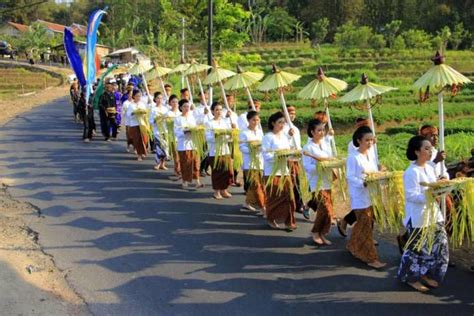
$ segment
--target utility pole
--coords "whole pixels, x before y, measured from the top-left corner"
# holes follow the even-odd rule
[[[182,21],[182,39],[181,56],[181,61],[184,62],[185,60],[185,20],[183,16]],[[184,88],[184,72],[182,72],[181,81],[181,88]]]
[[[208,53],[208,65],[212,66],[213,53],[212,48],[213,27],[213,0],[208,0]],[[210,84],[209,89],[209,104],[211,105],[213,101],[213,96],[212,87]],[[211,71],[210,69],[209,72]]]

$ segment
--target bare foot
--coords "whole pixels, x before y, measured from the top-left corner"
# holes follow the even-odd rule
[[[430,287],[434,288],[438,288],[439,287],[439,283],[436,281],[427,277],[428,276],[422,276],[421,278],[423,283],[424,283]]]
[[[213,197],[218,200],[222,200],[223,198],[220,193],[214,193]]]
[[[377,260],[374,261],[369,263],[367,263],[367,265],[376,269],[380,269],[386,266],[386,263],[383,263]]]
[[[313,233],[312,236],[313,241],[318,245],[321,246],[325,244],[323,240],[318,233]]]
[[[420,292],[425,293],[429,291],[429,288],[428,288],[419,282],[415,282],[411,283],[412,282],[407,282],[407,284],[416,290]]]
[[[267,223],[271,228],[276,229],[281,229],[281,227],[274,221],[267,221]]]
[[[224,190],[222,193],[222,197],[227,198],[231,198],[232,196],[228,191]]]
[[[326,245],[332,245],[332,242],[327,239],[326,239],[324,235],[321,235],[321,238]]]

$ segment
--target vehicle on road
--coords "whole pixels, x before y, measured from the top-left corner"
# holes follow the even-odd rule
[[[5,55],[10,57],[12,60],[15,53],[12,47],[8,42],[4,41],[0,41],[0,56],[4,57]]]

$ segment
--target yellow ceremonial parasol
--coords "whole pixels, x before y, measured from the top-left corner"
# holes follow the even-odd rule
[[[414,83],[414,87],[421,89],[425,87],[428,89],[437,89],[438,101],[439,129],[439,138],[440,150],[443,151],[445,146],[444,139],[444,119],[443,96],[443,91],[446,87],[457,91],[457,86],[462,84],[471,83],[471,80],[444,63],[445,58],[437,51],[436,54],[432,59],[435,65],[431,68],[421,77]]]
[[[149,100],[152,100],[148,87],[146,79],[144,75],[143,74],[152,69],[153,67],[150,60],[146,59],[137,59],[137,62],[130,68],[129,73],[133,75],[142,75],[144,87],[148,96]]]
[[[212,70],[207,76],[204,80],[203,83],[207,85],[211,85],[217,83],[219,84],[224,101],[224,104],[227,110],[230,110],[230,108],[227,100],[224,86],[222,81],[227,78],[234,76],[236,73],[232,71],[220,68],[216,60],[214,58],[213,61],[213,65]]]
[[[172,71],[172,69],[160,66],[158,66],[155,62],[153,67],[149,72],[145,73],[145,76],[146,80],[153,80],[156,78],[158,78],[160,82],[162,90],[164,94],[165,99],[168,99],[169,96],[167,96],[162,77],[168,74]]]
[[[246,92],[253,110],[256,110],[255,106],[249,87],[255,83],[263,78],[264,74],[262,73],[257,73],[248,71],[244,72],[242,68],[238,64],[237,69],[237,74],[229,80],[224,86],[227,90],[233,90],[244,89]]]
[[[282,105],[285,118],[290,127],[293,125],[290,119],[286,104],[286,101],[284,95],[284,88],[288,86],[293,82],[299,79],[301,76],[282,71],[275,66],[273,63],[272,68],[273,73],[269,76],[259,85],[258,90],[263,91],[268,91],[278,89]]]
[[[372,107],[370,103],[371,99],[388,91],[397,90],[397,88],[375,84],[368,81],[368,76],[364,73],[359,84],[353,89],[339,99],[339,101],[348,103],[351,102],[365,101],[367,107],[369,118],[370,126],[375,137],[375,126],[372,113]],[[375,145],[375,151],[377,162],[378,164],[378,157],[377,148]]]
[[[438,100],[439,132],[439,151],[445,151],[444,126],[444,116],[443,93],[444,88],[450,88],[453,92],[457,92],[457,87],[462,84],[471,83],[471,80],[449,66],[444,64],[445,58],[437,51],[435,55],[432,59],[435,65],[431,68],[421,77],[414,83],[414,87],[421,90],[423,87],[427,87],[427,93],[430,88],[440,90],[437,92]],[[445,193],[441,199],[441,208],[445,216],[446,214],[446,204]],[[444,164],[441,164],[441,174],[444,174]]]
[[[193,58],[189,67],[185,72],[184,74],[188,76],[196,74],[197,79],[199,86],[200,91],[203,98],[204,105],[207,106],[207,101],[205,97],[204,91],[201,80],[198,74],[198,73],[206,71],[212,67],[208,65],[204,64],[197,63]]]
[[[328,125],[329,129],[332,129],[332,122],[330,116],[328,104],[328,98],[333,97],[339,92],[347,88],[347,83],[339,79],[334,78],[330,77],[326,77],[321,67],[319,67],[317,74],[317,78],[309,83],[307,86],[302,89],[298,95],[299,98],[304,99],[319,100],[324,99],[324,104],[325,110],[328,120]],[[338,155],[337,154],[335,139],[331,137],[331,145],[334,156]]]
[[[190,102],[193,103],[192,97],[192,93],[190,83],[188,78],[185,74],[186,70],[190,67],[191,64],[185,62],[184,58],[182,57],[179,65],[172,69],[173,70],[169,73],[180,73],[181,75],[181,85],[182,89],[184,86],[184,82],[186,82],[186,87],[188,88],[190,96]]]
[[[124,64],[117,67],[113,70],[111,70],[113,71],[109,74],[113,76],[116,75],[123,73],[130,71],[128,70],[134,65],[131,63],[126,63],[128,64]]]

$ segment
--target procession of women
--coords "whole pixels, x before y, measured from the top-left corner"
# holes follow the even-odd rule
[[[74,109],[74,120],[83,120],[83,140],[88,143],[94,138],[117,142],[119,133],[125,135],[124,149],[140,163],[147,159],[154,159],[156,173],[172,168],[173,178],[185,190],[204,190],[203,177],[210,177],[212,192],[208,197],[216,203],[226,199],[234,199],[233,194],[245,193],[245,203],[236,211],[254,215],[257,221],[264,221],[269,229],[293,231],[298,229],[297,212],[313,224],[309,233],[316,247],[331,247],[330,231],[335,228],[341,236],[348,238],[346,247],[353,257],[374,269],[383,269],[387,265],[378,253],[374,230],[399,233],[397,239],[401,254],[398,275],[400,281],[423,293],[440,286],[449,267],[449,246],[457,247],[474,239],[474,183],[472,178],[449,179],[445,163],[444,138],[443,90],[469,83],[469,79],[445,64],[444,57],[438,53],[431,59],[435,65],[414,83],[415,88],[438,91],[439,126],[425,125],[404,145],[409,166],[405,171],[389,171],[380,163],[371,100],[397,88],[372,83],[364,73],[356,86],[340,98],[340,102],[363,104],[368,114],[356,120],[351,141],[347,145],[347,157],[337,154],[337,132],[333,129],[330,112],[330,101],[349,86],[344,81],[326,76],[322,68],[317,69],[314,80],[297,94],[300,99],[321,100],[324,107],[314,113],[314,118],[300,126],[295,125],[298,109],[285,101],[285,92],[300,76],[286,72],[273,65],[271,74],[248,72],[237,66],[237,72],[221,68],[215,59],[210,66],[191,60],[187,64],[183,58],[174,69],[154,64],[147,65],[139,60],[124,72],[112,75],[113,68],[108,69],[97,82],[86,79],[86,84],[72,84],[71,93]],[[260,116],[260,109],[265,107],[265,101],[252,98],[252,89],[279,96],[281,110],[273,112],[264,122]],[[234,94],[237,89],[246,93],[247,111],[238,114]],[[166,76],[174,73],[181,77],[182,86],[178,90],[166,81]],[[100,130],[96,129],[94,110],[99,113]],[[156,91],[150,91],[149,84],[152,80],[160,86]],[[346,208],[343,216],[335,216],[335,208]]]

